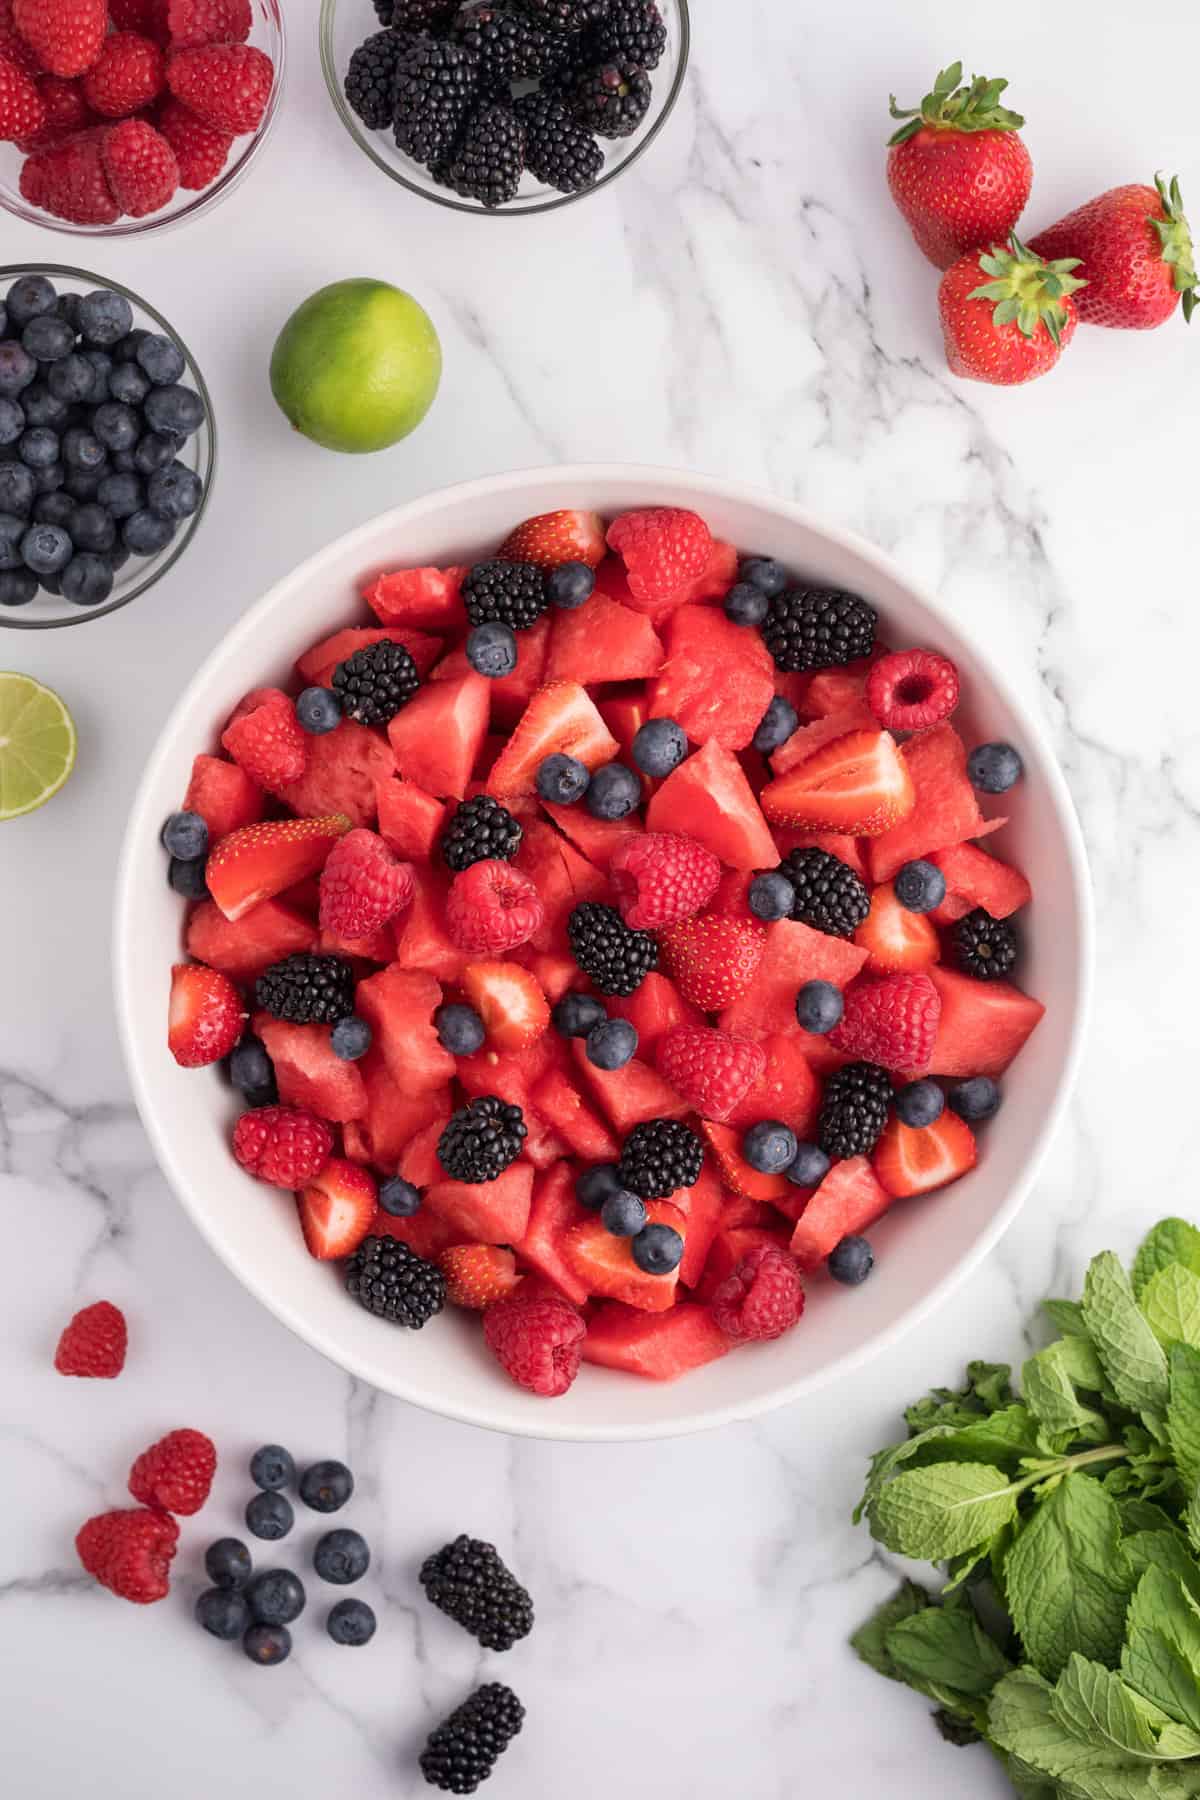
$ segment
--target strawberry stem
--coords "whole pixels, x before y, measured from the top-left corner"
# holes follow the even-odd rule
[[[1001,94],[1009,84],[1003,79],[973,76],[969,85],[962,85],[962,63],[957,61],[938,73],[932,91],[924,97],[918,109],[899,109],[894,95],[888,96],[892,118],[907,121],[889,140],[889,145],[901,144],[925,127],[971,133],[989,130],[1018,130],[1025,122],[1023,116],[999,104]]]
[[[1025,337],[1032,339],[1042,324],[1057,346],[1068,315],[1064,300],[1087,283],[1070,272],[1079,266],[1080,258],[1066,258],[1047,263],[1031,251],[1012,233],[1007,248],[996,246],[978,257],[980,270],[993,278],[972,291],[968,298],[996,300],[992,321],[997,328],[1013,322]]]
[[[1200,280],[1196,272],[1193,242],[1187,217],[1184,213],[1178,176],[1173,177],[1169,184],[1161,173],[1156,176],[1156,184],[1162,203],[1164,216],[1159,218],[1149,214],[1149,221],[1159,238],[1162,249],[1162,260],[1172,267],[1174,288],[1182,295],[1182,309],[1185,322],[1189,322],[1196,307]]]

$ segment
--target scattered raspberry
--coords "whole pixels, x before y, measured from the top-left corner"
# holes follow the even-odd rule
[[[654,929],[669,926],[698,912],[712,897],[722,876],[718,858],[709,850],[687,835],[672,833],[646,833],[629,836],[618,845],[608,868],[625,924],[636,929]]]
[[[55,1369],[62,1375],[93,1378],[112,1379],[121,1373],[125,1362],[127,1346],[127,1327],[123,1313],[111,1302],[101,1301],[79,1310],[64,1329],[59,1339],[54,1360]]]
[[[698,514],[684,509],[660,507],[629,512],[616,520],[608,529],[607,542],[624,560],[630,592],[636,600],[664,599],[704,574],[714,545],[708,526]]]
[[[4,25],[0,14],[0,57],[16,67],[20,72],[36,83],[42,73],[41,65],[32,49],[10,25]]]
[[[505,861],[489,857],[474,864],[453,877],[446,903],[446,926],[457,947],[475,955],[499,955],[528,941],[544,923],[544,906],[533,881]]]
[[[172,969],[168,1019],[168,1046],[177,1063],[184,1068],[204,1067],[219,1061],[231,1052],[242,1036],[247,1014],[241,994],[227,975],[199,963],[175,964]]]
[[[31,137],[41,130],[45,122],[45,108],[33,80],[6,57],[0,55],[0,141],[17,141]]]
[[[102,164],[99,132],[85,132],[28,157],[20,171],[20,191],[25,200],[68,222],[86,224],[112,224],[120,217],[120,211],[112,195]]]
[[[844,1054],[893,1070],[922,1070],[931,1061],[941,1009],[939,993],[928,976],[920,973],[896,973],[877,980],[858,980],[845,991],[843,1020],[828,1034],[828,1044]]]
[[[57,76],[41,75],[35,84],[43,107],[43,122],[36,133],[19,141],[18,149],[27,154],[62,142],[95,122],[94,117],[86,101],[80,80],[65,80]]]
[[[664,932],[659,941],[663,969],[676,983],[685,997],[704,1011],[717,1010],[741,996],[753,980],[762,957],[766,936],[764,928],[755,922],[710,914],[680,922]]]
[[[255,47],[242,44],[227,44],[180,51],[171,56],[167,72],[168,85],[175,96],[208,123],[238,135],[256,130],[266,109],[274,79],[274,66],[269,56]]]
[[[885,655],[874,664],[868,674],[865,696],[871,711],[882,725],[893,731],[918,731],[926,729],[951,715],[957,706],[959,695],[959,679],[956,666],[944,656],[923,650],[912,650]]]
[[[555,1397],[569,1390],[579,1370],[586,1327],[580,1314],[567,1300],[549,1295],[524,1295],[520,1292],[495,1304],[485,1312],[483,1321],[486,1343],[515,1383],[540,1396]]]
[[[244,43],[251,33],[252,17],[250,0],[168,0],[167,18],[172,48],[188,49],[216,43]]]
[[[165,66],[162,51],[151,39],[133,32],[117,32],[108,37],[97,61],[83,78],[83,91],[86,101],[95,112],[108,118],[123,118],[150,104],[163,88]]]
[[[162,47],[168,42],[168,25],[167,20],[168,0],[109,0],[109,13],[113,28],[117,31],[133,31],[149,37]]]
[[[208,187],[224,169],[234,139],[231,134],[202,120],[172,95],[168,95],[158,107],[157,128],[175,152],[181,189],[199,191]]]
[[[481,1311],[510,1296],[518,1284],[515,1258],[510,1250],[488,1244],[465,1244],[448,1248],[437,1259],[446,1280],[446,1298],[458,1306]]]
[[[176,1515],[187,1516],[199,1511],[208,1498],[217,1462],[215,1447],[205,1434],[189,1427],[170,1432],[137,1457],[131,1468],[128,1483],[130,1493],[141,1503]]]
[[[399,861],[376,833],[364,828],[352,829],[333,846],[320,878],[320,929],[342,940],[364,939],[395,916],[411,901],[416,886],[412,865]]]
[[[660,1075],[703,1117],[717,1121],[726,1120],[765,1070],[766,1056],[761,1045],[712,1028],[682,1024],[671,1027],[658,1041],[655,1058]]]
[[[262,787],[275,791],[301,778],[305,772],[308,756],[307,738],[296,717],[294,706],[280,689],[263,689],[246,698],[253,704],[236,712],[222,735],[222,745],[238,764]]]
[[[32,48],[45,71],[67,78],[82,74],[94,64],[101,52],[108,26],[107,0],[13,0],[12,16],[16,30]]]
[[[715,1322],[727,1336],[737,1341],[769,1341],[779,1338],[795,1326],[804,1311],[805,1297],[799,1267],[795,1259],[784,1249],[769,1245],[752,1248],[716,1290],[710,1306]]]
[[[137,1604],[149,1604],[165,1597],[169,1587],[169,1566],[177,1548],[178,1526],[174,1519],[158,1511],[140,1508],[113,1511],[90,1518],[75,1536],[76,1551],[85,1570],[117,1596]]]
[[[171,146],[149,123],[140,119],[125,119],[101,135],[101,152],[104,170],[115,200],[124,212],[135,218],[145,217],[166,205],[176,193],[179,183],[178,167]]]
[[[285,1106],[269,1106],[250,1110],[239,1117],[233,1136],[234,1156],[242,1168],[259,1180],[295,1191],[300,1190],[322,1170],[332,1150],[333,1135],[325,1121],[302,1109]]]

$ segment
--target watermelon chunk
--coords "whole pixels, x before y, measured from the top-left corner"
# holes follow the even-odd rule
[[[970,843],[962,843],[936,853],[931,860],[942,870],[947,882],[947,897],[931,916],[938,925],[951,923],[980,906],[994,919],[1006,918],[1028,903],[1032,896],[1031,886],[1021,872]]]
[[[781,1221],[767,1225],[723,1226],[715,1236],[703,1269],[695,1287],[694,1297],[698,1301],[709,1302],[722,1282],[731,1275],[746,1255],[756,1248],[789,1248],[791,1229]]]
[[[444,1250],[469,1241],[468,1235],[440,1216],[424,1209],[409,1217],[396,1217],[379,1208],[370,1228],[370,1235],[390,1237],[406,1244],[417,1255],[429,1261],[436,1261]]]
[[[661,1312],[673,1307],[679,1276],[678,1268],[668,1274],[652,1275],[641,1270],[633,1259],[630,1240],[609,1234],[599,1218],[594,1214],[568,1231],[563,1240],[563,1258],[591,1295],[620,1300],[646,1312]],[[686,1219],[678,1208],[666,1201],[646,1202],[647,1222],[666,1225],[686,1237]]]
[[[445,1172],[437,1155],[437,1148],[446,1120],[434,1119],[421,1126],[405,1144],[398,1160],[398,1171],[403,1178],[423,1190],[445,1180]]]
[[[638,1052],[647,1063],[653,1062],[659,1040],[674,1026],[680,1024],[703,1025],[706,1020],[699,1008],[683,998],[672,981],[656,971],[651,971],[631,996],[606,996],[605,1005],[610,1016],[621,1017],[633,1024],[638,1033]]]
[[[460,588],[468,571],[466,566],[453,566],[443,570],[430,567],[396,571],[379,575],[363,588],[363,597],[384,625],[401,624],[444,633],[465,632],[468,623]]]
[[[776,1034],[798,1037],[809,1059],[818,1067],[837,1067],[839,1060],[822,1038],[801,1031],[794,1009],[797,990],[807,981],[821,979],[843,989],[861,970],[868,954],[859,946],[817,931],[798,921],[780,920],[767,927],[765,948],[755,980],[750,989],[720,1013],[720,1028],[732,1034],[760,1039]]]
[[[487,1046],[472,1055],[457,1059],[458,1078],[470,1097],[493,1094],[509,1103],[520,1106],[524,1114],[527,1131],[522,1153],[525,1160],[539,1170],[548,1167],[568,1154],[568,1145],[532,1107],[530,1091],[552,1066],[561,1066],[566,1059],[561,1040],[555,1033],[546,1032],[525,1050],[503,1052]]]
[[[684,1215],[686,1222],[684,1250],[679,1267],[679,1280],[685,1287],[694,1287],[700,1278],[723,1217],[724,1196],[720,1181],[715,1171],[706,1163],[697,1182],[688,1188],[676,1190],[671,1200]]]
[[[195,908],[187,922],[186,945],[189,956],[239,981],[251,982],[271,964],[290,954],[312,950],[318,935],[311,921],[284,903],[270,898],[252,908],[235,921],[227,920],[213,901],[205,901]]]
[[[986,823],[967,775],[965,746],[954,727],[946,721],[910,739],[901,750],[915,793],[915,803],[910,813],[870,845],[871,879],[877,884],[889,880],[905,862],[937,852],[978,836]]]
[[[415,1091],[394,1081],[379,1048],[374,1044],[355,1066],[360,1072],[366,1095],[366,1113],[357,1123],[353,1153],[348,1131],[346,1135],[346,1151],[387,1174],[396,1174],[403,1151],[422,1129],[435,1125],[439,1134],[451,1114],[451,1098],[448,1086]]]
[[[618,747],[586,690],[576,682],[559,682],[542,687],[530,700],[509,741],[488,776],[488,791],[502,799],[536,792],[536,772],[547,755],[556,752],[573,755],[593,769],[616,758]]]
[[[339,812],[347,816],[354,826],[374,826],[377,814],[376,790],[378,779],[394,774],[396,761],[385,737],[351,719],[344,719],[331,733],[307,737],[308,764],[304,774],[297,780],[278,789],[278,798],[298,817],[315,817]]]
[[[610,1300],[598,1308],[590,1320],[581,1351],[585,1362],[658,1381],[671,1381],[726,1354],[731,1346],[705,1306],[681,1303],[665,1315],[648,1314]]]
[[[528,943],[510,952],[510,958],[529,970],[552,1005],[573,987],[581,984],[584,979],[572,955],[554,951],[538,951]]]
[[[425,684],[388,724],[388,736],[399,773],[438,798],[463,798],[488,728],[490,701],[488,679],[472,672],[454,681]]]
[[[597,591],[579,608],[557,611],[553,622],[545,681],[566,680],[584,684],[638,679],[655,676],[662,667],[665,652],[651,621]]]
[[[443,650],[442,639],[410,628],[402,631],[394,627],[345,627],[311,648],[296,662],[297,673],[305,685],[331,686],[333,675],[338,665],[359,650],[379,642],[388,641],[400,644],[409,651],[423,680]]]
[[[576,1062],[596,1100],[622,1139],[638,1123],[657,1118],[685,1118],[689,1110],[687,1103],[656,1072],[637,1056],[618,1071],[602,1071],[588,1061],[583,1043],[577,1039],[572,1047]]]
[[[645,819],[650,831],[679,832],[697,839],[727,865],[739,869],[773,868],[778,860],[774,842],[758,802],[735,755],[713,739],[688,758],[664,781],[650,800]]]
[[[445,982],[453,982],[459,978],[469,959],[450,938],[445,926],[445,909],[449,878],[445,871],[435,866],[418,866],[414,870],[415,885],[413,898],[408,907],[391,923],[395,938],[395,961],[400,968],[428,973]]]
[[[543,801],[542,806],[547,815],[596,869],[607,870],[613,854],[627,838],[640,834],[642,827],[635,816],[615,821],[600,820],[593,817],[582,804],[563,806]]]
[[[587,1104],[579,1091],[559,1068],[551,1068],[530,1091],[530,1102],[535,1111],[555,1129],[575,1154],[589,1162],[613,1162],[619,1158],[620,1146],[604,1122]]]
[[[316,948],[323,954],[333,954],[379,965],[390,964],[394,958],[393,932],[389,926],[380,926],[367,937],[350,939],[341,937],[331,931],[321,930]]]
[[[834,669],[822,670],[813,675],[807,689],[805,699],[808,717],[823,718],[848,711],[856,713],[861,724],[874,723],[874,716],[867,707],[865,698],[868,663],[864,660],[855,665]]]
[[[863,1233],[889,1209],[891,1198],[880,1184],[867,1158],[860,1156],[835,1164],[807,1204],[795,1228],[790,1247],[802,1270],[812,1272],[820,1268],[831,1252],[844,1237]]]
[[[376,792],[379,832],[390,849],[400,858],[425,861],[431,858],[445,821],[446,806],[414,782],[388,777],[377,781]]]
[[[777,1120],[790,1127],[801,1141],[810,1137],[816,1122],[820,1101],[820,1086],[799,1040],[799,1035],[772,1034],[761,1042],[767,1058],[765,1070],[730,1114],[727,1122],[742,1133],[752,1124],[764,1120]]]
[[[363,1079],[356,1064],[338,1059],[330,1046],[330,1029],[321,1025],[295,1025],[259,1012],[253,1019],[252,1030],[260,1037],[273,1064],[281,1103],[307,1109],[335,1124],[363,1118],[367,1111],[367,1097]]]
[[[604,876],[552,827],[535,819],[525,821],[523,839],[512,862],[533,882],[543,903],[545,919],[531,941],[536,950],[564,950],[566,945],[566,921],[571,910],[582,901],[604,899],[608,893]]]
[[[493,1181],[475,1184],[443,1180],[427,1190],[423,1203],[429,1210],[469,1236],[471,1241],[512,1245],[519,1244],[528,1227],[532,1196],[533,1170],[527,1163],[515,1162]]]
[[[566,1261],[563,1254],[563,1240],[572,1227],[583,1223],[591,1216],[575,1197],[573,1171],[566,1164],[558,1163],[535,1177],[527,1229],[516,1249],[520,1258],[551,1283],[577,1306],[588,1300],[588,1288]]]
[[[198,813],[208,825],[210,847],[231,832],[262,819],[266,796],[256,782],[234,762],[202,753],[195,757],[183,805],[184,810]]]
[[[701,1119],[700,1127],[717,1162],[723,1181],[734,1193],[750,1199],[775,1202],[786,1194],[789,1185],[784,1175],[766,1175],[755,1170],[741,1155],[742,1132],[731,1126]]]
[[[651,716],[675,719],[692,741],[701,744],[712,741],[731,751],[747,747],[774,695],[773,663],[760,635],[733,623],[720,610],[704,605],[683,605],[673,612],[665,629],[666,663],[649,692]]]
[[[355,1009],[372,1027],[375,1038],[393,1080],[411,1092],[447,1085],[456,1072],[455,1059],[441,1047],[432,1018],[442,999],[439,982],[428,974],[406,971],[393,965],[358,983]]]
[[[518,665],[510,675],[488,681],[492,717],[497,726],[508,728],[518,721],[533,695],[543,685],[553,619],[547,612],[530,628],[518,634]],[[430,678],[434,683],[459,678],[473,672],[462,646],[449,651],[432,671]]]
[[[1001,1074],[1008,1068],[1044,1015],[1045,1005],[1004,981],[982,982],[940,965],[926,971],[940,994],[942,1007],[930,1068],[933,1074],[951,1077]]]

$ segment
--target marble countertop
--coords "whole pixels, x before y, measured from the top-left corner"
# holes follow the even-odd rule
[[[984,1753],[944,1746],[917,1700],[857,1667],[844,1640],[895,1577],[849,1518],[867,1453],[895,1432],[899,1406],[975,1354],[1020,1359],[1039,1296],[1072,1288],[1095,1249],[1127,1246],[1164,1210],[1193,1210],[1194,1039],[1188,1007],[1200,984],[1191,884],[1200,869],[1195,470],[1200,343],[1177,323],[1144,337],[1083,330],[1053,378],[1013,393],[949,379],[937,335],[934,281],[886,199],[881,154],[888,89],[915,96],[952,56],[1011,77],[1038,170],[1031,220],[1040,224],[1102,187],[1176,168],[1200,205],[1200,137],[1191,100],[1200,18],[1170,0],[1144,0],[1138,32],[1092,8],[1086,39],[1061,8],[1030,25],[979,0],[909,6],[854,0],[831,12],[765,0],[694,0],[694,66],[678,111],[651,156],[595,200],[543,219],[481,221],[445,213],[391,188],[363,162],[327,103],[316,58],[316,0],[290,0],[290,80],[278,129],[246,186],[208,218],[163,237],[91,246],[5,221],[4,257],[83,262],[148,294],[197,350],[219,409],[221,468],[207,523],[186,563],[146,601],[87,629],[4,638],[0,659],[48,681],[69,700],[81,734],[77,774],[48,809],[4,828],[0,886],[4,995],[0,1016],[0,1516],[3,1785],[14,1800],[58,1800],[81,1783],[106,1800],[418,1795],[413,1753],[429,1726],[485,1669],[512,1678],[530,1713],[495,1795],[609,1796],[919,1798],[938,1786],[997,1800],[1008,1790]],[[567,459],[656,461],[725,473],[775,489],[876,540],[960,611],[1043,713],[1072,786],[1094,862],[1100,977],[1089,1051],[1071,1113],[1022,1218],[971,1281],[893,1353],[819,1397],[751,1425],[663,1446],[578,1447],[511,1441],[425,1416],[353,1383],[267,1316],[208,1252],[158,1173],[130,1102],[109,1003],[109,899],[123,818],[146,752],[191,671],[252,599],[311,550],[404,497],[480,472]],[[243,1456],[264,1439],[349,1461],[360,1482],[352,1518],[375,1545],[381,1632],[371,1653],[349,1656],[309,1624],[286,1668],[261,1673],[186,1621],[205,1541],[240,1522]],[[411,288],[432,311],[446,348],[444,391],[422,432],[389,455],[341,461],[289,435],[269,400],[264,369],[276,329],[298,299],[329,279],[369,272]],[[124,1469],[148,1439],[183,1422],[210,1429],[225,1456],[212,1506],[185,1534],[175,1596],[145,1613],[119,1607],[76,1568],[70,1540],[83,1516],[121,1500]],[[458,1630],[415,1603],[414,1563],[459,1528],[495,1538],[536,1592],[539,1629],[512,1659],[481,1658]],[[109,1388],[61,1381],[49,1367],[56,1332],[77,1303],[106,1294],[128,1311],[133,1342],[127,1373]]]

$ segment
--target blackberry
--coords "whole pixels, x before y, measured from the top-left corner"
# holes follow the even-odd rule
[[[406,1244],[394,1238],[367,1236],[344,1265],[346,1291],[370,1313],[406,1328],[418,1330],[445,1307],[445,1277],[437,1266],[416,1255]]]
[[[522,825],[504,806],[490,795],[482,794],[460,802],[441,840],[442,857],[450,869],[459,872],[482,860],[493,858],[508,861],[515,855],[523,835]]]
[[[832,854],[817,848],[801,848],[790,851],[779,865],[779,872],[791,883],[794,893],[790,917],[828,935],[849,940],[870,912],[870,897],[866,886],[853,869]]]
[[[437,1147],[438,1160],[449,1178],[468,1183],[484,1183],[496,1179],[519,1156],[527,1131],[521,1108],[492,1095],[476,1097],[453,1115],[440,1136]]]
[[[476,199],[489,209],[494,209],[513,199],[518,191],[524,167],[525,133],[511,106],[492,101],[482,105],[473,113],[451,160],[440,162],[434,170],[435,179],[463,197]]]
[[[406,44],[404,37],[385,28],[371,36],[353,52],[344,81],[346,99],[357,116],[371,129],[381,129],[391,125],[393,114],[393,90],[396,66]]]
[[[472,0],[459,11],[453,23],[451,37],[478,55],[482,85],[488,90],[499,93],[508,88],[512,82],[537,77],[551,70],[560,58],[553,37],[540,27],[526,14],[488,0]]]
[[[603,994],[626,997],[636,991],[647,974],[657,967],[659,954],[658,942],[650,934],[627,926],[616,908],[593,902],[584,902],[574,908],[569,916],[567,928],[571,950],[579,967]]]
[[[332,1025],[353,1012],[354,996],[354,975],[350,963],[340,957],[310,953],[295,953],[271,965],[259,976],[255,985],[256,1005],[278,1019],[297,1024],[315,1023]]]
[[[504,1652],[530,1633],[535,1615],[529,1594],[507,1568],[492,1544],[461,1535],[425,1560],[420,1571],[420,1582],[430,1602],[473,1635],[484,1648]]]
[[[588,69],[578,76],[568,91],[568,105],[578,121],[597,135],[611,139],[619,139],[634,133],[650,108],[652,89],[650,78],[637,64],[625,58],[617,58]]]
[[[847,1158],[870,1154],[884,1129],[893,1098],[892,1083],[886,1071],[870,1063],[857,1062],[846,1065],[829,1076],[825,1087],[820,1117],[820,1146],[832,1158]]]
[[[375,7],[385,24],[391,24],[394,28],[412,31],[431,31],[447,23],[457,9],[460,0],[374,0]],[[390,17],[382,18],[384,11],[389,13]]]
[[[578,192],[593,185],[604,166],[604,155],[594,136],[574,120],[561,101],[548,92],[536,92],[519,100],[514,109],[526,133],[525,159],[527,167],[538,180],[563,193]]]
[[[600,24],[609,12],[611,0],[518,0],[524,11],[550,29],[562,32],[573,32]]]
[[[470,569],[462,585],[462,595],[472,627],[490,623],[502,623],[515,632],[531,628],[547,609],[549,603],[545,588],[545,573],[537,565],[490,560],[476,565]]]
[[[525,1714],[521,1703],[511,1689],[501,1683],[488,1683],[479,1688],[431,1733],[418,1762],[427,1784],[455,1795],[471,1795],[490,1776],[500,1756],[521,1729]]]
[[[358,650],[335,668],[331,685],[341,703],[344,716],[366,725],[385,724],[402,709],[419,689],[419,676],[412,656],[402,644],[385,639]]]
[[[1008,920],[994,920],[983,908],[977,908],[960,920],[954,929],[953,944],[956,961],[964,972],[981,981],[1001,980],[1011,972],[1017,959],[1018,943],[1016,932]]]
[[[636,1125],[625,1140],[618,1166],[619,1179],[623,1188],[643,1199],[666,1199],[678,1189],[693,1186],[699,1178],[703,1164],[704,1151],[701,1141],[689,1127],[676,1120],[656,1119]]]
[[[466,47],[421,33],[410,40],[397,63],[393,100],[394,137],[399,149],[425,165],[433,166],[451,153],[480,88],[478,58]]]
[[[656,0],[611,0],[607,17],[590,33],[590,43],[598,59],[604,61],[625,58],[648,71],[657,67],[667,42],[667,30]]]
[[[803,671],[837,667],[870,654],[874,646],[877,614],[863,598],[838,589],[792,589],[771,598],[762,636],[778,668],[787,671]]]

